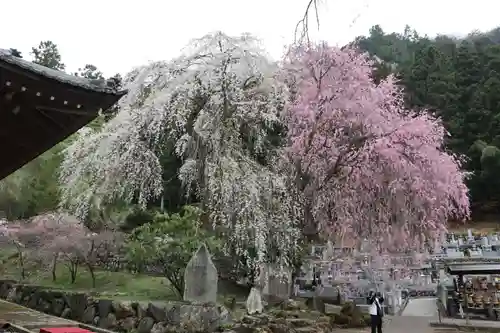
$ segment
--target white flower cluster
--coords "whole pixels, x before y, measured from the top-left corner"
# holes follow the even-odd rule
[[[215,226],[227,230],[233,244],[238,244],[237,255],[248,255],[247,250],[250,246],[257,250],[257,261],[263,261],[271,243],[277,246],[280,253],[286,253],[295,246],[299,233],[296,227],[298,206],[286,187],[286,176],[269,166],[257,161],[255,154],[268,154],[270,160],[277,151],[273,150],[266,153],[265,146],[269,131],[281,122],[280,113],[288,97],[287,88],[275,77],[277,68],[260,47],[258,41],[247,35],[233,39],[218,32],[193,42],[181,57],[168,62],[156,62],[135,70],[125,78],[125,85],[129,92],[118,104],[119,113],[100,130],[91,134],[85,133],[68,148],[61,170],[62,204],[79,217],[85,216],[92,205],[99,205],[119,199],[129,202],[135,200],[144,205],[153,198],[161,195],[163,187],[161,156],[167,143],[173,144],[175,153],[184,163],[177,173],[189,195],[193,189],[204,204],[204,208]]]

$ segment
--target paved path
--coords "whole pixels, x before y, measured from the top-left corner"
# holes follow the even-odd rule
[[[436,303],[436,298],[414,298],[409,301],[407,305],[402,314],[402,316],[430,317],[437,317],[438,313]]]
[[[442,332],[442,329],[437,330],[429,325],[431,321],[437,321],[437,315],[436,302],[435,298],[416,298],[410,300],[403,312],[401,316],[388,316],[384,317],[383,332],[386,333],[431,333]],[[361,330],[346,330],[346,333],[363,333],[370,332],[369,328]]]
[[[450,330],[435,329],[429,325],[433,317],[399,316],[392,317],[388,316],[384,318],[383,329],[383,333],[442,333],[447,332]],[[339,331],[338,333],[370,333],[370,328],[366,328],[362,329],[348,329]],[[450,331],[457,333],[458,332],[454,329]]]
[[[44,327],[73,327],[78,326],[76,322],[53,316],[49,315],[12,303],[0,299],[0,317],[1,319],[26,328],[31,330],[38,331],[39,328]]]

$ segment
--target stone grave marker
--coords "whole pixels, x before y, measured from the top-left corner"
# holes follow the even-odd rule
[[[262,313],[263,311],[263,305],[261,292],[259,288],[253,287],[250,292],[248,297],[246,301],[246,305],[247,313],[250,314]]]
[[[217,290],[218,276],[216,268],[212,261],[211,256],[205,244],[202,244],[194,254],[188,263],[185,270],[184,277],[185,283],[183,300],[198,303],[215,303],[217,298]]]
[[[261,278],[263,289],[262,293],[266,301],[274,303],[280,301],[287,300],[290,296],[292,284],[290,271],[281,271],[277,268],[272,265],[264,265],[261,270]]]
[[[493,234],[491,238],[491,240],[490,244],[496,245],[497,244],[499,239],[497,234]]]
[[[335,250],[333,244],[329,239],[322,254],[322,256],[324,261],[332,260],[334,255],[335,255]]]
[[[291,287],[288,279],[285,277],[272,274],[274,275],[269,276],[269,284],[268,291],[269,295],[279,299],[286,300],[289,298],[290,294],[290,289]]]
[[[472,233],[472,231],[473,230],[469,229],[467,231],[467,241],[468,243],[472,243],[475,242],[475,238]]]

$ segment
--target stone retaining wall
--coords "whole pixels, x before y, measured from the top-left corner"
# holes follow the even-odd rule
[[[230,320],[229,312],[223,307],[213,304],[191,304],[187,302],[158,302],[150,303],[106,300],[93,298],[85,293],[73,293],[56,290],[52,290],[39,286],[18,284],[14,281],[0,281],[0,298],[49,314],[119,332],[156,333],[179,332],[212,332],[227,324]]]

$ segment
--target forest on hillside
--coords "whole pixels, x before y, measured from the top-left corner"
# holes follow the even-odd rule
[[[500,28],[484,33],[475,32],[462,39],[446,36],[426,37],[408,27],[401,33],[386,33],[378,26],[374,26],[367,36],[361,36],[352,42],[374,57],[376,64],[373,79],[377,81],[393,72],[405,90],[406,102],[411,108],[434,113],[441,118],[450,135],[446,143],[448,150],[463,157],[463,167],[470,172],[468,183],[471,197],[473,218],[500,214],[500,179],[496,176],[500,168]],[[59,167],[62,161],[61,153],[75,138],[69,138],[13,174],[0,182],[0,210],[8,219],[25,219],[40,213],[57,209],[60,199],[58,180]],[[197,203],[197,197],[185,197],[178,175],[182,162],[174,152],[174,147],[166,145],[160,159],[163,172],[163,194],[161,198],[147,205],[151,208],[177,213],[183,205]],[[127,215],[125,228],[131,229],[153,217],[136,206],[117,202],[113,206],[91,212],[89,218],[94,225],[111,218],[121,220]],[[59,54],[56,44],[46,40],[32,50],[34,62],[60,70],[64,70],[63,55]],[[102,74],[94,65],[87,65],[76,74],[90,78],[102,78]],[[271,145],[282,137],[282,129],[275,127],[269,135],[269,141]],[[110,119],[99,118],[90,125],[97,128]],[[256,159],[265,165],[265,161],[256,153]]]
[[[464,168],[470,172],[468,183],[470,191],[473,216],[478,219],[500,213],[500,131],[500,27],[488,32],[473,32],[461,39],[450,36],[440,35],[434,38],[422,36],[416,31],[407,26],[403,33],[386,33],[378,25],[371,28],[368,36],[358,37],[355,42],[360,48],[373,56],[377,64],[374,76],[375,81],[393,72],[397,77],[400,84],[405,88],[407,106],[432,112],[441,118],[450,135],[446,143],[448,149],[457,154],[464,156]]]

